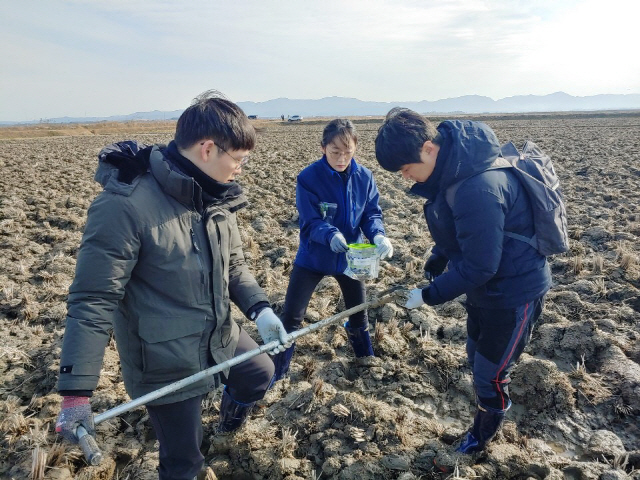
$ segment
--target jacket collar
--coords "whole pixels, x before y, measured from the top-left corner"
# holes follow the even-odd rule
[[[241,193],[236,196],[219,199],[215,199],[205,194],[202,189],[194,179],[186,176],[179,171],[173,170],[158,146],[154,146],[151,152],[149,160],[151,172],[162,187],[165,192],[184,205],[199,212],[203,212],[206,205],[216,205],[223,206],[231,212],[234,212],[248,205],[248,201],[245,195]]]
[[[356,158],[352,158],[350,164],[348,168],[348,177],[351,177],[353,175],[359,170],[359,166],[355,159]],[[326,155],[324,155],[320,160],[323,166],[327,169],[329,173],[333,173],[339,175],[341,173],[333,169],[328,162]]]

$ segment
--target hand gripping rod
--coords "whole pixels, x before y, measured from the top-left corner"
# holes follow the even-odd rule
[[[122,414],[201,380],[264,353],[271,351],[281,345],[280,340],[275,340],[235,357],[154,391],[94,416],[94,425]],[[392,288],[382,293],[382,297],[358,305],[289,334],[289,338],[293,341],[300,337],[308,334],[326,326],[337,322],[363,310],[378,307],[397,298],[393,293],[398,288]],[[76,436],[87,461],[91,465],[98,465],[102,459],[102,454],[95,440],[81,424],[76,430]]]

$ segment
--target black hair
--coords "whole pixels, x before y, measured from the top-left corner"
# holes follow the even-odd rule
[[[440,135],[431,122],[420,114],[407,108],[396,107],[389,111],[383,123],[378,130],[375,142],[375,152],[377,160],[381,167],[392,172],[399,171],[403,165],[420,162],[420,152],[425,142],[430,140],[437,144],[440,144]]]
[[[196,97],[191,104],[180,116],[176,125],[175,142],[180,149],[187,149],[195,144],[204,140],[212,140],[220,147],[226,150],[252,150],[256,143],[256,131],[246,115],[239,106],[227,99],[219,92],[215,90],[209,90]]]
[[[349,146],[349,141],[353,140],[354,144],[357,145],[357,136],[354,124],[351,120],[339,118],[333,120],[326,125],[323,131],[323,134],[320,146],[325,147],[335,139],[337,138],[343,142],[345,146]]]

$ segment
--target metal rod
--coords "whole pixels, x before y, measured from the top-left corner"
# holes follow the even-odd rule
[[[233,358],[222,363],[204,370],[123,404],[108,410],[94,417],[94,424],[97,425],[108,419],[118,416],[126,412],[185,387],[256,356],[270,351],[281,345],[278,339]],[[343,319],[363,310],[380,306],[389,302],[395,298],[391,293],[374,300],[369,301],[351,308],[301,329],[290,333],[290,339],[295,340],[300,337]]]
[[[103,455],[98,446],[96,441],[81,424],[76,429],[75,435],[86,459],[89,464],[95,466],[101,463]]]

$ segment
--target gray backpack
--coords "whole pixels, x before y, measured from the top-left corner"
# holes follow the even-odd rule
[[[511,232],[504,231],[504,235],[527,243],[536,249],[542,255],[547,256],[566,252],[569,248],[566,210],[558,179],[550,157],[545,154],[531,141],[527,141],[521,151],[511,142],[502,145],[501,154],[487,170],[503,168],[510,168],[517,176],[528,195],[533,210],[534,226],[535,233],[531,238]],[[455,195],[459,187],[468,177],[448,187],[445,194],[448,207],[453,208]]]

